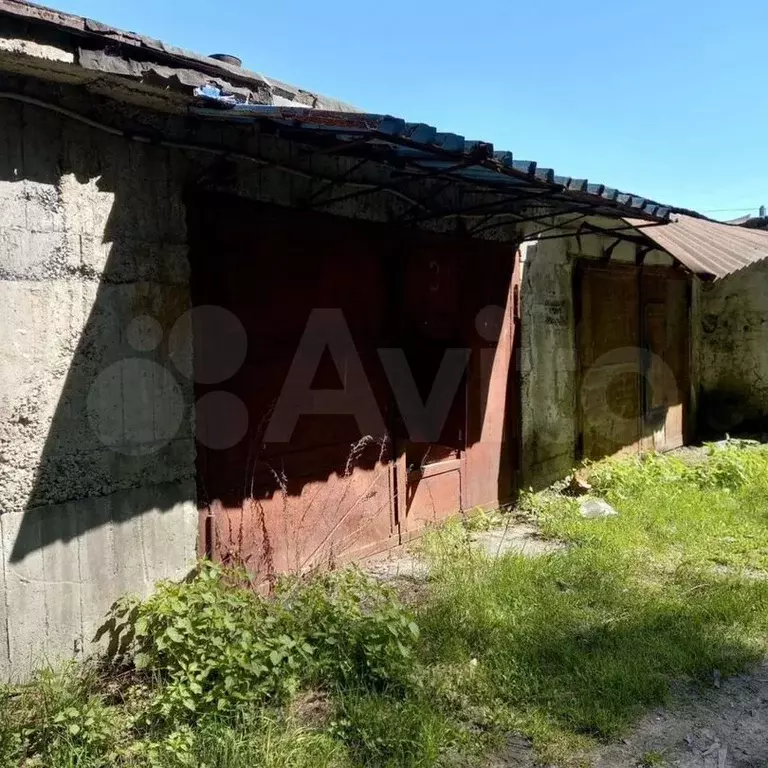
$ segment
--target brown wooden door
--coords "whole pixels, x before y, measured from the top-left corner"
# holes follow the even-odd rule
[[[645,429],[643,449],[665,451],[680,447],[685,444],[685,406],[689,389],[689,336],[688,283],[686,277],[676,270],[648,268],[641,272],[640,291],[643,313],[642,337],[645,351],[643,379]]]
[[[608,265],[601,267],[584,264],[580,269],[577,298],[581,298],[581,321],[579,327],[580,398],[583,451],[585,458],[597,458],[636,448],[640,440],[642,425],[640,409],[641,387],[640,380],[641,358],[638,307],[639,300],[636,269],[629,267]]]
[[[645,268],[623,265],[598,265],[585,263],[579,265],[576,282],[578,317],[579,392],[578,397],[583,457],[595,459],[618,453],[647,450],[666,451],[684,444],[689,374],[688,351],[688,290],[686,277],[673,269]]]

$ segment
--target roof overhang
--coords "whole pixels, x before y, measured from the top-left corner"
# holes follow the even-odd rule
[[[707,219],[675,214],[667,225],[662,227],[643,227],[642,234],[663,250],[667,252],[695,274],[707,277],[722,278],[768,258],[768,232],[712,221]],[[626,218],[627,223],[641,227],[646,222],[633,218]]]
[[[385,115],[246,104],[214,87],[198,89],[199,104],[191,108],[191,113],[203,119],[258,124],[264,129],[279,132],[281,136],[340,155],[385,164],[415,178],[439,178],[459,183],[476,191],[500,195],[499,206],[503,207],[504,200],[516,202],[529,208],[546,207],[551,215],[571,213],[617,217],[628,216],[648,222],[661,223],[668,221],[670,209],[653,201],[581,179],[559,176],[551,169],[539,167],[535,162],[517,159],[509,151],[496,151],[492,143],[468,140],[459,134],[439,132],[435,127]]]

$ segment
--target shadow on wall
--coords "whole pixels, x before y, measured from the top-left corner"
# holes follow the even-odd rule
[[[221,219],[222,209],[191,209],[193,302],[225,308],[247,329],[247,350],[237,369],[200,377],[212,349],[223,350],[225,363],[239,342],[209,313],[190,313],[187,213],[182,196],[186,160],[164,150],[110,136],[40,108],[0,100],[0,182],[14,201],[2,226],[5,332],[2,387],[5,505],[3,527],[10,562],[18,563],[56,543],[80,542],[75,566],[50,565],[45,576],[77,581],[80,559],[94,577],[110,562],[129,562],[141,584],[168,575],[193,556],[197,516],[187,514],[198,493],[201,505],[226,511],[217,522],[231,530],[246,518],[249,540],[238,540],[241,553],[268,556],[287,525],[286,499],[298,499],[302,523],[311,529],[302,551],[368,523],[354,509],[386,509],[364,538],[390,537],[409,510],[391,516],[390,498],[417,498],[421,484],[434,510],[452,502],[454,494],[427,465],[449,462],[451,452],[480,443],[489,403],[495,343],[477,336],[477,309],[507,302],[511,268],[510,247],[496,248],[493,269],[478,270],[462,244],[446,239],[403,258],[391,228],[345,221],[345,238],[337,239],[338,221],[308,230],[284,208],[257,222],[250,208],[230,197],[231,215]],[[310,309],[340,307],[348,322],[385,427],[376,444],[364,442],[350,458],[350,447],[362,439],[358,423],[347,415],[303,416],[288,443],[263,447],[263,431],[291,363]],[[408,441],[376,351],[380,347],[403,348],[421,399],[428,397],[444,351],[453,346],[470,347],[472,357],[440,438],[428,446]],[[494,501],[511,495],[513,459],[496,439],[483,457],[489,479],[476,493]],[[338,369],[325,354],[312,388],[346,385],[349,368]],[[512,398],[497,396],[499,431],[515,434]],[[404,487],[395,490],[387,465],[412,463],[416,471],[401,476]],[[321,496],[330,521],[312,517]],[[198,463],[195,469],[194,407],[198,414]],[[350,461],[365,473],[350,480]]]
[[[514,400],[506,395],[515,378],[510,372],[511,339],[504,369],[499,369],[496,346],[509,296],[515,249],[399,230],[394,227],[251,202],[218,193],[189,197],[193,303],[198,307],[194,332],[198,438],[198,497],[209,512],[207,536],[208,552],[224,560],[241,558],[257,573],[305,569],[325,560],[365,555],[467,505],[510,500],[514,479],[513,441],[505,442],[505,434],[514,435]],[[222,351],[217,347],[221,325],[211,307],[224,308],[234,315],[247,340],[235,366],[224,360],[239,346],[235,340]],[[440,425],[427,441],[415,438],[410,405],[437,404]],[[489,406],[499,429],[492,439],[488,438]],[[445,365],[454,350],[458,367]],[[477,487],[467,494],[474,477]]]
[[[736,385],[729,389],[720,389],[700,392],[698,410],[698,436],[703,439],[718,439],[727,434],[733,437],[739,436],[750,437],[757,435],[768,435],[768,404],[759,401],[756,397],[756,391],[742,386]]]
[[[4,341],[0,406],[3,410],[3,524],[6,555],[15,564],[54,543],[75,541],[93,529],[110,529],[77,554],[101,559],[102,571],[114,559],[136,560],[146,580],[153,572],[142,560],[149,548],[164,548],[163,562],[180,564],[194,555],[194,526],[179,530],[180,516],[122,534],[120,524],[149,512],[162,514],[194,500],[194,441],[190,413],[192,387],[175,366],[169,345],[175,338],[177,358],[190,357],[190,340],[171,333],[175,323],[189,308],[185,217],[168,152],[109,135],[39,107],[0,99],[0,183],[2,190],[2,305]],[[64,578],[58,563],[41,564],[48,581]],[[9,81],[7,89],[19,91],[31,81]]]

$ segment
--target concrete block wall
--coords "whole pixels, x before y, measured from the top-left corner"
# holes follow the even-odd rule
[[[697,396],[698,402],[698,426],[702,437],[714,436],[729,432],[768,432],[768,262],[764,261],[715,282],[697,284],[695,294],[697,310],[696,345],[699,379]]]
[[[540,489],[567,475],[575,463],[577,428],[577,404],[576,345],[573,293],[573,259],[569,252],[569,239],[551,239],[522,245],[522,252],[524,260],[521,293],[522,326],[521,351],[522,446],[522,487]]]
[[[194,563],[197,528],[194,471],[195,449],[191,383],[175,369],[171,357],[190,355],[191,338],[175,335],[176,350],[169,349],[170,330],[189,307],[186,225],[181,190],[169,152],[114,137],[38,107],[0,100],[0,544],[3,560],[0,582],[0,676],[22,680],[34,668],[86,650],[112,601],[126,592],[147,593],[158,579],[183,577]]]

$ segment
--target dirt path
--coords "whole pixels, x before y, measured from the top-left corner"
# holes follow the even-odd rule
[[[768,661],[751,672],[723,681],[720,687],[702,691],[701,687],[690,685],[679,686],[669,707],[648,713],[622,741],[600,748],[587,762],[594,768],[768,768]],[[489,768],[557,768],[538,763],[530,746],[524,739],[511,737],[507,748],[490,761]]]
[[[751,672],[723,681],[720,688],[702,689],[694,685],[679,686],[670,707],[647,714],[622,743],[603,748],[595,758],[594,768],[624,768],[641,764],[674,766],[682,768],[768,768],[768,661]],[[664,762],[652,763],[647,760],[656,756]]]

